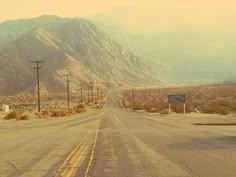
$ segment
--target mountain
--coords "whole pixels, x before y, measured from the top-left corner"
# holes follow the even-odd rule
[[[62,23],[52,26],[46,30],[44,27],[39,26],[29,30],[18,38],[14,40],[9,41],[0,48],[0,64],[1,68],[0,73],[0,93],[4,95],[11,95],[23,92],[29,92],[35,89],[35,71],[32,69],[33,65],[28,61],[37,59],[45,61],[41,70],[40,68],[40,78],[41,82],[49,92],[55,92],[64,91],[66,83],[62,75],[69,72],[71,75],[71,89],[75,91],[79,88],[80,83],[88,83],[90,78],[101,85],[108,83],[112,84],[116,86],[121,85],[137,85],[158,84],[163,81],[153,72],[137,57],[131,52],[125,49],[93,24],[89,20],[83,19],[76,18],[72,19],[68,19]]]
[[[113,40],[106,34],[89,21],[85,19],[72,19],[55,30],[53,32],[56,36],[73,48],[80,55],[81,59],[80,62],[82,63],[96,74],[98,77],[113,83],[118,83],[118,85],[127,84],[131,83],[136,85],[140,83],[148,83],[150,84],[154,82],[159,83],[156,81],[160,80],[157,75],[153,72],[136,56],[131,52],[122,47],[117,42]]]
[[[1,94],[10,94],[10,95],[22,92],[30,92],[33,90],[36,83],[35,79],[36,77],[35,71],[32,69],[35,65],[31,64],[30,61],[38,59],[41,60],[45,60],[45,62],[40,72],[40,79],[43,84],[47,86],[47,90],[50,92],[56,92],[65,90],[65,79],[63,75],[69,72],[72,75],[71,80],[72,86],[72,90],[78,88],[80,81],[86,81],[90,77],[91,73],[88,69],[70,54],[73,50],[67,45],[50,34],[41,28],[36,28],[31,31],[25,34],[14,42],[7,44],[4,48],[0,50],[0,57],[1,75],[0,86]],[[102,82],[94,75],[92,75],[95,81]]]
[[[163,2],[163,4],[159,4],[159,9],[142,7],[138,8],[132,7],[125,7],[115,8],[103,13],[88,17],[95,24],[123,46],[141,57],[143,62],[157,72],[161,77],[165,77],[169,82],[176,83],[196,84],[222,81],[226,78],[236,78],[236,71],[234,67],[236,64],[235,56],[236,38],[235,33],[236,25],[235,21],[231,20],[234,16],[230,12],[217,14],[213,15],[216,9],[212,8],[207,12],[203,13],[201,8],[190,3],[185,4],[195,8],[194,12],[187,8],[183,11],[178,4],[173,5]],[[201,18],[202,14],[207,17]],[[199,15],[194,14],[199,12]]]
[[[47,30],[53,27],[55,27],[64,23],[69,19],[51,15],[44,15],[42,16],[30,19],[26,19],[10,20],[0,23],[0,44],[4,44],[11,41],[15,40],[21,36],[28,31],[29,31],[39,26]]]

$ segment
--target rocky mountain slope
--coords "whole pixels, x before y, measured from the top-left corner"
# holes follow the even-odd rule
[[[220,82],[227,80],[235,80],[236,76],[236,72],[235,68],[236,62],[235,57],[236,37],[235,33],[236,29],[236,21],[231,19],[235,14],[231,12],[231,8],[226,8],[226,6],[213,7],[206,12],[202,12],[202,8],[198,7],[191,1],[188,2],[184,11],[176,5],[171,6],[168,2],[164,1],[160,4],[159,11],[154,8],[136,7],[137,6],[115,8],[103,13],[96,14],[88,18],[100,28],[107,33],[124,47],[132,51],[137,55],[142,57],[142,61],[149,66],[159,74],[172,83],[184,84],[200,84]],[[191,11],[193,6],[196,11]],[[166,7],[161,9],[161,6]],[[201,15],[205,17],[203,19]]]
[[[75,92],[79,87],[79,83],[89,83],[89,78],[93,78],[93,81],[102,85],[106,83],[110,83],[114,85],[154,85],[162,82],[160,78],[141,62],[141,60],[129,51],[121,47],[118,43],[114,41],[106,34],[100,30],[88,20],[75,18],[76,19],[68,19],[55,25],[44,27],[44,25],[31,29],[15,40],[10,40],[0,48],[0,64],[1,68],[0,73],[0,95],[10,95],[19,93],[32,91],[36,84],[35,77],[35,72],[32,65],[29,61],[38,59],[45,61],[40,72],[41,83],[46,86],[48,92],[56,92],[65,90],[65,82],[63,75],[69,72],[71,75],[71,87]]]

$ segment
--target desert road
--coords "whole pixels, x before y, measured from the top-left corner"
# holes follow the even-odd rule
[[[208,120],[203,115],[194,117],[187,115],[170,115],[162,116],[136,112],[119,108],[116,97],[113,95],[106,106],[102,109],[85,113],[69,118],[55,118],[46,120],[10,121],[0,121],[0,176],[3,177],[236,177],[236,126],[198,126],[193,124]]]

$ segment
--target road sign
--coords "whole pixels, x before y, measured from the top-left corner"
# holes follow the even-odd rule
[[[185,103],[186,101],[186,96],[184,95],[168,95],[168,103],[170,104]]]

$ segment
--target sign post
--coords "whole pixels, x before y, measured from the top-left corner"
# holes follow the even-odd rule
[[[168,95],[169,110],[169,115],[171,112],[171,104],[183,104],[184,106],[184,114],[186,114],[186,103],[185,105],[186,101],[186,97],[183,93],[183,95],[171,94],[172,95]]]
[[[169,102],[169,114],[171,114],[171,104]]]
[[[184,114],[186,114],[186,104],[184,102]]]

